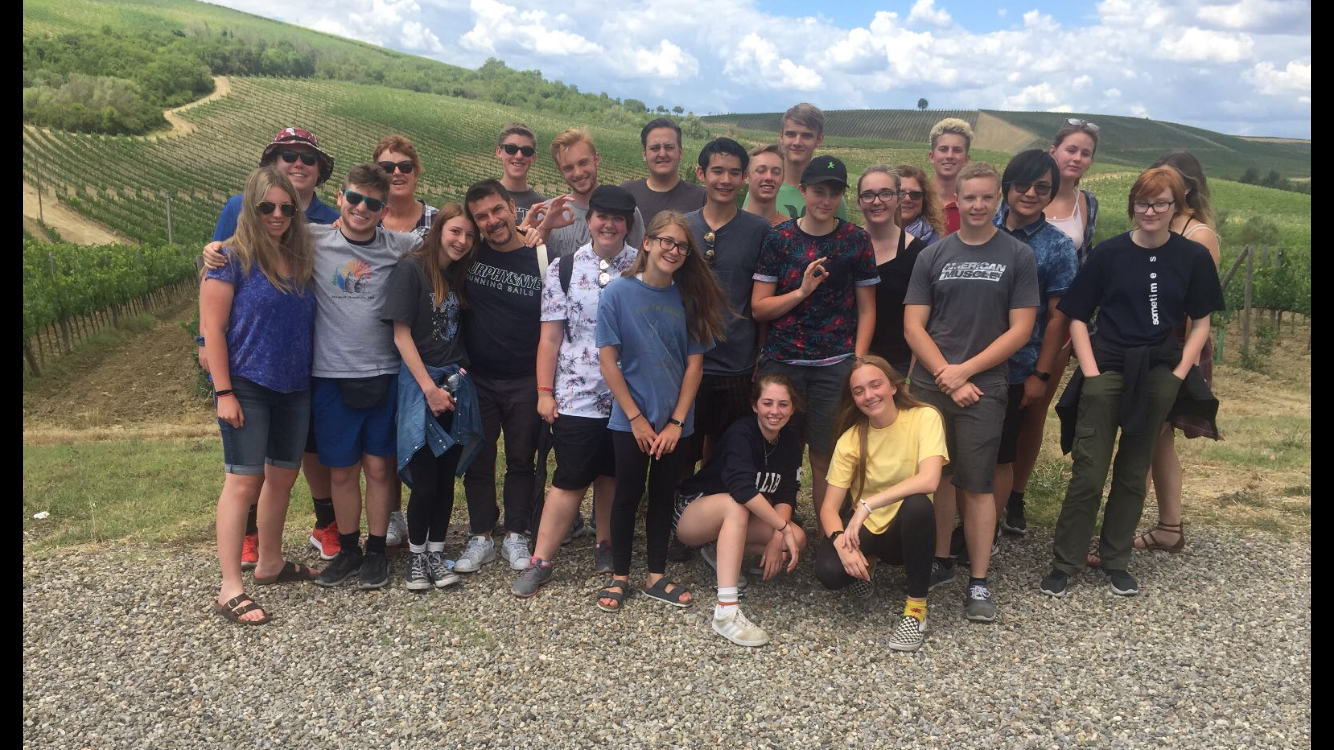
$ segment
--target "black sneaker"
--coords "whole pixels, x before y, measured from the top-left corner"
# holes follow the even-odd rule
[[[1138,583],[1134,577],[1129,574],[1126,570],[1116,570],[1103,568],[1103,574],[1108,581],[1113,594],[1120,596],[1133,596],[1139,593]]]
[[[949,583],[953,581],[955,577],[955,565],[946,565],[937,560],[933,558],[929,582],[929,591]]]
[[[428,568],[428,557],[426,552],[411,552],[406,581],[406,588],[411,591],[428,591],[432,586],[431,579]]]
[[[965,535],[963,525],[961,524],[955,527],[951,535],[949,552],[949,556],[955,559],[959,562],[967,562],[968,558],[968,553]]]
[[[970,621],[990,623],[996,621],[999,616],[999,611],[988,584],[982,583],[970,583],[964,598],[965,617]]]
[[[1022,498],[1008,502],[1000,527],[1007,533],[1017,535],[1022,535],[1026,534],[1025,502]]]
[[[363,553],[358,549],[351,549],[343,548],[334,558],[314,581],[315,584],[326,587],[331,587],[337,585],[356,573],[360,568],[363,562]]]
[[[388,583],[389,573],[389,566],[386,554],[382,552],[365,553],[358,575],[359,580],[358,587],[363,590],[376,589],[383,587]]]
[[[1063,597],[1068,589],[1069,577],[1065,572],[1054,569],[1047,576],[1042,579],[1039,588],[1042,594],[1058,598]]]

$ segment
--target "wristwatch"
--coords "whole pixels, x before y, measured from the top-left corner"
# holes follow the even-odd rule
[[[1034,370],[1033,375],[1043,382],[1049,381],[1051,377],[1050,373],[1043,372]]]
[[[683,429],[684,425],[683,421],[673,418],[669,418],[669,423],[673,424]]]

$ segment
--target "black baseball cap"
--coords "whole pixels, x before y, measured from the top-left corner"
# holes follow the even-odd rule
[[[816,156],[803,170],[800,180],[800,184],[811,185],[829,182],[835,182],[845,189],[848,185],[847,170],[842,161],[833,156]]]
[[[627,190],[611,185],[601,185],[594,190],[589,199],[589,210],[622,215],[628,219],[632,218],[636,210],[635,198]]]

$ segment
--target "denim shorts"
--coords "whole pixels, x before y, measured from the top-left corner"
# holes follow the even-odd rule
[[[339,379],[313,378],[312,399],[318,456],[321,464],[331,468],[352,467],[362,460],[363,455],[397,458],[397,434],[395,418],[397,407],[397,373],[390,380],[388,392],[381,406],[369,409],[354,409],[345,405]]]
[[[300,467],[310,419],[311,393],[307,390],[291,393],[283,393],[269,389],[243,378],[232,376],[232,391],[240,404],[244,421],[242,428],[234,428],[224,420],[218,419],[223,443],[225,472],[238,475],[262,475],[266,464],[285,469],[296,469]]]

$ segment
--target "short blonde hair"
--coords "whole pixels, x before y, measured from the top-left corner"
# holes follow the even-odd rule
[[[802,102],[788,109],[783,116],[783,121],[791,120],[800,125],[810,128],[818,135],[823,135],[824,131],[825,119],[822,111],[817,107],[806,102]]]
[[[554,162],[559,166],[558,160],[560,153],[581,142],[587,142],[595,156],[599,154],[589,132],[579,128],[570,128],[558,135],[551,143],[550,152]]]
[[[965,140],[965,151],[971,150],[971,142],[974,136],[973,129],[967,121],[957,118],[945,118],[936,123],[930,131],[930,142],[933,150],[940,135],[949,134],[961,135]]]
[[[764,153],[772,153],[781,157],[781,152],[777,144],[770,143],[757,146],[749,151],[749,157],[753,159]]]
[[[962,168],[956,178],[956,185],[961,186],[964,181],[972,179],[983,178],[993,178],[999,187],[1002,182],[999,172],[989,163],[980,161],[970,161]]]

